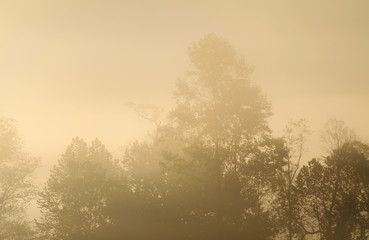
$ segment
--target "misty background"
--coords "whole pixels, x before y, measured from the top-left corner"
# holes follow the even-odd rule
[[[227,39],[254,69],[251,80],[257,84],[272,104],[273,116],[268,120],[275,135],[279,136],[289,119],[306,118],[314,132],[309,141],[310,151],[305,160],[309,160],[311,156],[319,156],[324,153],[318,143],[320,130],[329,118],[335,117],[344,121],[355,130],[360,139],[368,141],[369,103],[369,18],[367,1],[185,1],[11,1],[5,0],[0,2],[0,110],[2,116],[15,119],[27,152],[42,159],[42,167],[36,171],[37,180],[42,183],[47,179],[49,171],[74,136],[90,140],[98,137],[117,158],[123,154],[124,146],[137,139],[145,139],[148,131],[154,129],[153,124],[139,117],[124,105],[127,101],[157,105],[168,111],[173,106],[172,93],[176,79],[184,74],[189,64],[186,54],[187,47],[207,33],[214,33]]]
[[[323,239],[328,240],[365,239],[369,233],[369,163],[369,93],[369,3],[363,0],[351,1],[200,1],[126,1],[108,0],[20,1],[1,0],[0,9],[0,238],[9,239],[74,239],[119,239],[124,236],[130,239],[158,238],[180,236],[184,239],[227,238],[231,236],[252,239]],[[162,110],[157,122],[144,119],[152,117],[139,110],[141,106],[150,106],[149,111]],[[235,53],[245,57],[246,65],[241,60]],[[192,67],[193,79],[187,74]],[[273,116],[269,118],[269,102]],[[36,184],[31,184],[31,174]],[[260,87],[261,95],[254,86]]]

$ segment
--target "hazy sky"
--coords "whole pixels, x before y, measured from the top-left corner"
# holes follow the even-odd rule
[[[97,136],[113,153],[118,153],[118,149],[133,140],[144,137],[150,125],[123,106],[126,101],[157,104],[166,108],[170,106],[174,83],[188,68],[187,49],[190,44],[211,32],[228,39],[254,69],[251,79],[259,85],[272,103],[274,115],[270,120],[271,126],[278,136],[289,118],[307,118],[316,134],[329,118],[336,117],[343,120],[357,131],[360,137],[369,140],[369,0],[336,1],[240,1],[170,1],[58,0],[33,1],[0,0],[0,115],[16,119],[17,125],[29,152],[42,158],[45,165],[53,165],[75,135],[90,141]],[[312,146],[313,154],[320,154],[319,149]]]

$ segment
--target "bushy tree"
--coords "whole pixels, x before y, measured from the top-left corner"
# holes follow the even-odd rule
[[[58,239],[68,240],[95,239],[98,235],[100,230],[112,224],[112,220],[106,213],[106,203],[108,195],[120,185],[120,174],[118,164],[113,160],[111,155],[100,141],[96,139],[88,146],[85,141],[79,138],[74,138],[71,144],[55,166],[39,200],[39,205],[43,217],[38,224],[40,231],[40,235],[46,239]]]
[[[258,229],[254,224],[259,221],[260,238],[265,238],[273,233],[265,229],[270,226],[261,200],[265,195],[265,191],[270,184],[263,175],[262,171],[267,169],[273,172],[272,168],[281,168],[283,160],[274,158],[279,144],[271,138],[266,119],[271,115],[269,103],[261,93],[259,88],[249,80],[249,75],[251,71],[242,56],[238,55],[231,44],[224,39],[213,34],[208,34],[197,42],[192,44],[188,51],[191,64],[191,68],[184,78],[178,80],[175,92],[176,106],[170,114],[171,123],[161,128],[159,139],[164,142],[166,137],[180,143],[174,152],[169,146],[164,157],[163,165],[168,172],[176,177],[171,180],[178,183],[178,188],[182,190],[183,203],[188,209],[188,215],[184,217],[186,224],[196,226],[202,233],[197,238],[214,236],[219,238],[232,237],[233,239],[244,238],[247,234],[246,228],[251,231]],[[259,169],[247,170],[252,166],[263,166]],[[253,186],[254,182],[259,182],[258,188]]]
[[[305,235],[310,234],[319,234],[321,239],[328,240],[368,239],[369,231],[368,218],[369,214],[368,195],[369,183],[368,179],[369,173],[369,146],[360,142],[355,141],[343,144],[340,148],[336,149],[322,162],[315,159],[309,162],[308,166],[303,167],[297,179],[297,190],[300,202],[299,223]]]
[[[21,139],[20,139],[13,121],[5,118],[0,118],[0,239],[9,240],[13,240],[32,239],[32,233],[31,228],[25,217],[25,207],[35,195],[35,189],[32,183],[32,174],[38,165],[38,161],[35,159],[30,157],[24,152]]]

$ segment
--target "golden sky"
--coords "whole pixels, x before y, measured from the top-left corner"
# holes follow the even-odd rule
[[[79,136],[89,141],[97,136],[114,153],[130,141],[144,137],[151,126],[124,106],[125,102],[151,103],[170,109],[174,81],[188,69],[187,49],[190,44],[211,32],[228,39],[254,69],[251,79],[259,85],[272,103],[274,115],[270,120],[271,126],[278,136],[289,119],[306,118],[311,124],[313,130],[316,134],[329,118],[336,117],[343,120],[358,132],[359,137],[369,140],[369,0],[342,1],[337,0],[321,1],[313,0],[307,1],[286,0],[278,1],[236,1],[190,1],[46,0],[0,0],[0,115],[16,119],[18,128],[31,155],[42,157],[45,165],[52,165],[65,149],[73,137]],[[312,146],[313,155],[320,154],[320,148]]]

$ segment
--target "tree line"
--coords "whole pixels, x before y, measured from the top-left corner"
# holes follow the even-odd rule
[[[156,239],[200,240],[213,239],[257,240],[278,239],[313,239],[330,240],[369,239],[369,145],[356,140],[341,120],[331,120],[322,133],[327,147],[327,156],[323,158],[313,158],[306,166],[302,164],[309,129],[306,120],[291,122],[286,126],[284,137],[274,137],[266,121],[271,114],[271,103],[261,94],[261,90],[249,79],[251,69],[228,41],[213,34],[209,34],[190,46],[188,50],[191,68],[177,83],[174,93],[175,107],[161,122],[158,118],[158,109],[141,107],[131,103],[131,107],[142,116],[155,124],[156,128],[148,141],[135,142],[126,148],[123,159],[115,159],[97,138],[89,144],[79,137],[74,138],[54,167],[44,188],[38,192],[31,183],[30,176],[37,167],[37,161],[25,154],[13,122],[4,118],[0,120],[0,239],[8,240],[33,239],[41,240]],[[42,218],[32,223],[26,222],[24,214],[25,204],[36,194]]]

